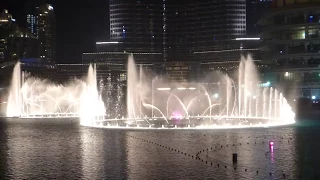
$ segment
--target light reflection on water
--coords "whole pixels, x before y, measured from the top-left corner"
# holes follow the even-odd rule
[[[70,179],[190,179],[200,178],[233,179],[252,179],[283,178],[284,174],[289,179],[314,179],[318,176],[320,157],[318,153],[320,149],[320,126],[309,126],[250,129],[216,130],[182,130],[178,131],[168,130],[154,131],[98,129],[79,126],[76,121],[72,122],[68,120],[55,122],[44,120],[23,120],[13,119],[9,121],[2,119],[0,123],[0,179],[41,179],[45,178]],[[232,158],[232,153],[238,153],[238,163],[233,165]],[[269,146],[269,140],[274,142],[273,152]],[[200,161],[195,159],[197,152],[205,150],[199,154]]]

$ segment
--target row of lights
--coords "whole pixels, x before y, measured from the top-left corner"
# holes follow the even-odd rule
[[[194,52],[194,54],[198,54],[213,53],[225,52],[240,51],[258,51],[259,49],[258,48],[254,49],[245,49],[242,48],[238,49],[231,49],[225,50],[211,51],[206,51]]]
[[[135,54],[150,55],[148,54],[155,55],[160,55],[163,53],[133,53],[127,52],[123,51],[125,52],[104,52],[90,53],[82,53],[85,55],[92,55],[107,54],[127,54],[125,55],[130,54]]]

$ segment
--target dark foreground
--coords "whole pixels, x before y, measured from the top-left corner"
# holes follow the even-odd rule
[[[43,120],[11,119],[1,119],[0,124],[0,179],[47,179],[51,178],[62,179],[202,179],[206,178],[219,179],[314,179],[320,178],[320,124],[309,121],[304,121],[292,126],[272,128],[223,130],[120,130],[98,129],[79,126],[75,120],[62,121],[56,122]],[[232,153],[238,153],[238,163],[233,165],[232,158]],[[274,151],[270,150],[268,141],[274,141]]]

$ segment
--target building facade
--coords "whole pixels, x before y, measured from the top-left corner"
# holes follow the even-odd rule
[[[35,6],[32,8],[28,9],[27,16],[27,26],[29,30],[33,35],[35,37],[39,40],[40,44],[40,58],[49,63],[50,63],[54,64],[56,59],[55,57],[56,53],[56,24],[54,11],[53,7],[49,4],[42,4],[44,5]]]
[[[272,5],[273,0],[247,0],[246,3],[246,24],[247,30],[246,28],[247,36],[251,37],[254,36],[258,36],[261,31],[261,28],[258,22],[263,16],[267,14]]]
[[[315,99],[320,97],[320,34],[319,30],[320,26],[320,0],[278,0],[273,2],[273,6],[271,12],[260,21],[263,32],[261,34],[265,42],[265,48],[267,56],[264,57],[265,60],[270,62],[276,70],[273,80],[289,89],[297,86],[298,96]]]
[[[11,14],[9,14],[8,10],[5,9],[1,12],[0,17],[0,63],[3,62],[5,62],[7,59],[6,55],[7,49],[7,38],[8,38],[10,33],[14,31],[16,29],[16,25],[14,24],[15,20],[13,19]]]
[[[4,63],[12,61],[17,61],[23,58],[36,58],[40,56],[40,44],[36,37],[29,33],[27,29],[22,28],[17,25],[12,17],[5,9],[0,16],[0,63]]]
[[[155,64],[158,69],[167,70],[167,76],[174,80],[179,79],[182,81],[188,80],[192,76],[193,72],[200,72],[199,68],[203,67],[207,70],[212,71],[209,67],[218,66],[215,62],[238,62],[240,58],[241,54],[251,53],[256,54],[256,47],[250,48],[253,42],[241,41],[237,39],[246,37],[246,0],[234,0],[230,1],[220,0],[187,0],[183,2],[163,0],[148,1],[144,0],[135,1],[123,0],[110,0],[110,38],[105,41],[97,42],[97,51],[92,53],[83,53],[83,60],[87,62],[93,61],[116,62],[126,63],[127,58],[127,54],[133,53],[138,64]],[[192,70],[192,74],[187,72]]]

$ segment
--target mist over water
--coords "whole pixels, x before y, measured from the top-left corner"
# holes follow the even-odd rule
[[[105,112],[105,108],[97,89],[96,67],[91,65],[89,67],[87,76],[85,80],[76,79],[64,85],[54,83],[47,79],[42,79],[29,76],[22,72],[20,67],[20,63],[17,63],[14,68],[11,85],[9,91],[9,95],[7,105],[6,116],[9,117],[34,118],[49,118],[72,117],[79,117],[80,115],[83,124],[91,123],[93,117],[100,116],[104,116]]]

